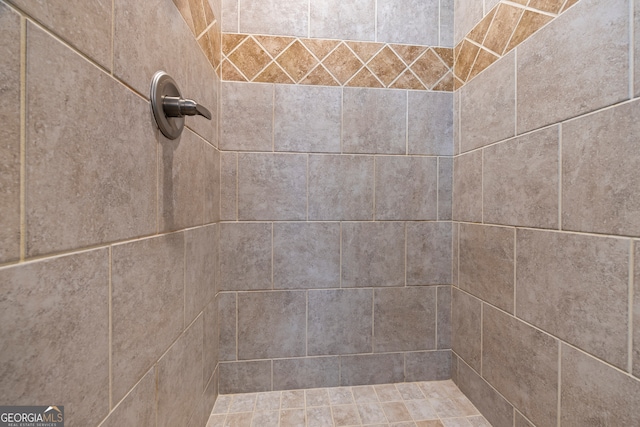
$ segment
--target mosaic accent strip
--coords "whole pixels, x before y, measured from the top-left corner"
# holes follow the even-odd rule
[[[417,90],[450,91],[454,90],[453,63],[453,49],[435,47],[319,39],[222,33],[222,55],[221,76],[223,80],[250,82],[360,87],[412,89]]]
[[[218,75],[220,75],[221,33],[220,24],[216,18],[208,0],[172,0],[183,17],[206,56]]]
[[[580,0],[512,0],[507,2],[503,0],[494,7],[466,36],[455,48],[455,64],[454,68],[455,80],[455,90],[465,84],[528,38],[545,25],[579,1]]]

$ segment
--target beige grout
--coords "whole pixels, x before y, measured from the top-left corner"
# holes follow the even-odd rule
[[[563,222],[563,214],[562,210],[563,206],[563,126],[561,122],[558,127],[558,192],[558,229],[562,230]]]
[[[629,37],[629,99],[633,99],[635,94],[635,46],[636,41],[635,38],[635,10],[634,1],[630,0],[629,3],[629,19],[630,21],[629,26],[630,30]]]
[[[27,62],[27,34],[26,19],[23,17],[20,18],[20,161],[20,231],[19,254],[19,261],[24,262],[26,258],[26,162],[26,120],[27,108],[26,104],[27,100],[26,70]]]
[[[110,245],[108,252],[108,262],[109,266],[108,279],[108,336],[109,336],[108,343],[109,348],[108,361],[109,365],[108,369],[109,375],[109,408],[110,410],[114,409],[113,400],[113,309],[112,296],[113,292],[112,277],[112,266],[113,262],[112,257],[112,248]]]
[[[557,394],[558,394],[557,399],[557,427],[561,427],[561,404],[562,382],[562,341],[558,340],[558,374],[557,381],[558,385]]]
[[[634,337],[633,338],[634,330],[634,297],[635,291],[634,287],[635,283],[635,244],[634,240],[630,240],[629,254],[628,279],[628,364],[627,369],[629,374],[633,374],[633,369],[634,349],[633,345]]]

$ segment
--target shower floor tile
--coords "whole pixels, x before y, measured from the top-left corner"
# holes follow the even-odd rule
[[[357,426],[380,427],[492,427],[474,406],[460,391],[452,381],[434,381],[409,383],[283,391],[228,395],[219,395],[206,427],[338,427]]]

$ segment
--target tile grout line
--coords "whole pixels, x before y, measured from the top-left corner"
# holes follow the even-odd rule
[[[518,48],[517,46],[513,49],[514,53],[514,136],[518,136],[518,77]]]
[[[309,336],[308,331],[308,327],[309,321],[308,323],[309,315],[309,290],[306,290],[305,293],[306,302],[305,313],[305,357],[309,357],[308,348]]]
[[[404,287],[407,287],[407,280],[408,260],[408,236],[407,223],[405,220],[404,225]]]
[[[633,99],[635,90],[635,46],[635,11],[634,0],[629,0],[629,17],[630,21],[629,28],[629,99]]]
[[[625,370],[607,361],[576,346],[551,333],[540,328],[520,318],[515,318],[512,314],[497,306],[480,299],[479,297],[459,287],[458,290],[466,295],[478,300],[489,307],[490,307],[541,333],[556,340],[569,347],[603,364],[607,367],[629,378],[637,380],[636,376],[631,375]],[[458,355],[460,359],[466,362],[465,359]]]
[[[513,317],[517,317],[516,311],[517,309],[517,233],[518,229],[514,227],[514,236],[513,240],[514,244],[513,257],[513,283],[514,287],[513,296]]]
[[[479,373],[481,378],[484,378],[482,374],[483,368],[483,355],[484,333],[483,335],[484,329],[484,310],[485,302],[482,300],[478,298],[480,300],[481,304],[481,311],[480,328],[481,326],[480,335],[480,371]]]
[[[561,402],[562,384],[561,380],[562,376],[562,341],[558,340],[558,375],[557,379],[558,383],[558,387],[557,392],[558,392],[557,401],[557,427],[561,427]]]
[[[109,324],[108,328],[109,342],[109,352],[108,356],[109,370],[109,411],[113,410],[113,334],[113,318],[112,295],[113,291],[112,278],[112,265],[113,261],[112,256],[112,247],[109,245],[108,252],[109,271],[108,276],[108,320]]]
[[[629,261],[628,272],[629,276],[628,281],[628,365],[627,369],[629,374],[633,374],[633,356],[634,350],[633,343],[634,323],[633,325],[634,317],[634,286],[635,264],[635,244],[634,240],[630,240],[629,249]]]
[[[234,292],[235,314],[235,354],[236,362],[239,362],[239,341],[238,337],[239,333],[238,334],[239,324],[239,297],[238,292]]]
[[[114,77],[115,59],[115,0],[112,0],[111,5],[111,20],[112,18],[111,27],[111,76]]]
[[[563,193],[563,124],[561,123],[559,124],[558,135],[558,229],[562,231],[562,215]]]
[[[26,132],[27,96],[26,92],[27,88],[27,69],[26,71],[27,63],[27,22],[25,17],[21,16],[20,19],[20,155],[20,227],[19,258],[20,262],[24,262],[26,258]]]

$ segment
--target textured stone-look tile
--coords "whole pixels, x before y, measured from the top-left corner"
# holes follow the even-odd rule
[[[213,299],[203,310],[204,333],[203,340],[203,363],[204,367],[203,372],[203,379],[205,387],[205,400],[212,399],[210,405],[212,408],[216,396],[211,397],[207,392],[213,392],[214,373],[219,360],[219,336],[218,307],[217,300]],[[206,400],[205,405],[210,404]]]
[[[111,51],[112,2],[108,0],[101,0],[89,3],[82,0],[74,0],[61,3],[35,2],[27,0],[13,0],[12,3],[60,36],[88,56],[109,70],[111,66]],[[3,6],[3,15],[6,10]],[[3,37],[4,41],[10,40]]]
[[[459,253],[459,229],[460,225],[456,223],[453,223],[453,236],[452,241],[453,251],[452,249],[453,255],[453,260],[452,285],[458,287]]]
[[[154,425],[156,420],[155,379],[155,367],[149,371],[128,395],[113,410],[102,424],[99,425],[102,427],[118,427],[126,425],[138,426],[145,425]]]
[[[610,425],[614,426],[636,425],[640,423],[640,413],[637,409],[640,405],[640,382],[636,379],[628,376],[581,352],[566,345],[562,345],[562,357],[561,424],[566,425]]]
[[[435,0],[422,1],[418,0],[403,1],[399,0],[377,0],[377,40],[386,43],[398,43],[434,46],[438,45],[439,41],[438,29],[439,25],[439,1]]]
[[[483,196],[484,220],[489,223],[544,228],[558,228],[558,195],[559,175],[558,127],[552,127],[490,147],[484,150]]]
[[[340,284],[340,223],[275,223],[274,228],[274,289],[337,288]]]
[[[452,157],[440,157],[438,160],[438,220],[443,221],[447,221],[452,219],[453,199],[453,174],[454,162]]]
[[[237,203],[238,175],[238,158],[239,154],[234,152],[220,152],[220,220],[234,221],[238,220],[237,215],[237,211],[238,207]]]
[[[450,222],[410,222],[406,224],[407,230],[407,258],[406,262],[408,286],[439,285],[451,283],[451,272],[452,254],[451,250],[452,226]]]
[[[411,421],[411,416],[407,408],[403,402],[382,402],[381,405],[384,411],[387,418],[390,422],[395,423]]]
[[[226,223],[220,225],[220,247],[220,290],[254,290],[271,288],[272,254],[272,225],[268,223]]]
[[[257,427],[261,426],[266,427],[279,427],[279,411],[255,411],[252,418],[251,423],[251,427]]]
[[[0,4],[0,37],[3,41],[0,51],[0,94],[0,121],[3,125],[3,136],[0,145],[0,186],[2,190],[0,200],[0,263],[19,259],[20,243],[20,161],[19,157],[20,149],[20,16],[12,11],[5,4]]]
[[[528,422],[524,416],[517,411],[515,413],[515,422],[514,426],[517,427],[534,427],[533,425]]]
[[[205,160],[204,193],[205,191],[204,210],[204,223],[207,224],[218,222],[220,221],[221,205],[221,170],[220,151],[208,144],[204,144],[205,152],[204,151]]]
[[[357,408],[355,405],[338,405],[331,407],[332,411],[333,417],[334,422],[337,427],[344,426],[350,426],[361,425],[361,424]]]
[[[268,392],[258,393],[256,396],[256,400],[255,411],[271,411],[280,409],[281,397],[281,393],[278,391]]]
[[[227,415],[224,423],[224,427],[251,427],[251,421],[253,416],[253,412],[246,412],[244,413],[235,413]]]
[[[352,393],[356,403],[361,404],[359,403],[372,402],[378,402],[382,400],[378,396],[375,387],[368,385],[357,387],[352,387]]]
[[[513,407],[481,377],[464,362],[460,361],[458,369],[458,387],[462,391],[489,422],[495,427],[513,427]]]
[[[303,389],[322,387],[335,387],[339,385],[339,372],[340,370],[338,357],[313,357],[315,358],[285,359],[274,360],[273,365],[273,390],[280,390]],[[307,407],[310,403],[307,399]]]
[[[373,313],[372,309],[373,299],[373,290],[332,290],[310,291],[308,297],[308,354],[313,355],[370,353],[372,349],[372,341]]]
[[[351,387],[335,387],[327,390],[329,395],[329,400],[331,405],[337,405],[350,404],[355,403],[353,393]]]
[[[455,18],[455,22],[454,45],[457,45],[483,18],[483,1],[465,0],[455,0],[454,4]]]
[[[184,316],[184,234],[177,233],[115,246],[112,249],[112,309],[113,395],[114,401],[120,400],[169,347],[183,330]]]
[[[518,230],[517,286],[516,299],[518,317],[623,369],[627,366],[628,291],[629,255],[629,240],[549,232]]]
[[[185,325],[190,324],[203,309],[215,296],[215,287],[216,265],[214,261],[214,253],[218,245],[217,238],[217,225],[187,230],[185,234]]]
[[[640,125],[636,119],[640,113],[640,102],[636,101],[568,122],[562,127],[563,149],[562,157],[563,161],[563,229],[608,234],[616,234],[640,236],[640,195],[637,190],[637,184],[640,177],[640,159],[637,155],[637,136],[640,131]]]
[[[340,152],[342,90],[338,88],[319,87],[296,85],[276,85],[275,90],[275,122],[274,127],[275,131],[274,142],[276,151],[321,152]]]
[[[511,228],[496,227],[470,224],[461,224],[460,231],[460,261],[459,284],[460,288],[508,312],[513,312],[514,306],[514,260],[515,230]]]
[[[298,291],[287,291],[285,292],[266,292],[244,293],[238,294],[238,359],[260,359],[305,356],[305,332],[306,293]]]
[[[451,349],[451,330],[452,286],[439,286],[437,289],[437,349]]]
[[[310,36],[320,38],[329,38],[331,39],[371,41],[375,40],[375,0],[358,0],[349,2],[345,2],[338,0],[310,0]]]
[[[239,33],[238,6],[238,0],[222,0],[221,11],[222,32],[236,33]]]
[[[482,315],[482,305],[481,301],[453,287],[452,292],[452,326],[451,331],[452,335],[451,340],[452,348],[457,354],[461,358],[476,371],[480,371],[481,347],[481,339],[482,327],[481,323]]]
[[[171,0],[151,0],[147,2],[132,2],[125,0],[114,0],[113,69],[114,75],[126,82],[140,93],[145,95],[149,94],[150,83],[154,74],[159,70],[163,70],[173,77],[181,90],[185,91],[188,80],[188,69],[193,55],[202,55],[201,49],[193,39],[192,32]],[[171,38],[163,37],[167,34],[172,34]],[[128,127],[120,125],[120,129]]]
[[[358,412],[362,421],[366,425],[374,424],[376,423],[379,425],[385,425],[387,419],[380,403],[370,402],[372,403],[362,403],[357,405]]]
[[[293,427],[305,425],[305,409],[289,409],[280,411],[280,427]]]
[[[376,220],[432,220],[437,219],[437,159],[432,157],[381,156],[376,158],[375,209]]]
[[[26,182],[26,221],[27,225],[26,250],[29,256],[82,247],[154,233],[156,229],[156,141],[153,134],[148,104],[75,53],[30,23],[27,29]],[[63,108],[50,109],[50,99],[61,99]],[[113,106],[104,114],[105,105]]]
[[[332,413],[330,406],[321,406],[319,407],[308,407],[306,410],[307,425],[310,427],[322,427],[333,424]]]
[[[510,53],[495,63],[491,68],[480,75],[464,86],[461,90],[461,147],[463,152],[484,146],[497,141],[513,136],[515,131],[515,104],[516,100],[515,73],[515,53]]]
[[[640,378],[640,242],[636,241],[634,243],[634,258],[635,262],[634,271],[635,275],[634,280],[633,321],[633,347],[632,351],[633,373],[635,376]]]
[[[205,50],[207,52],[213,48],[213,42],[209,38],[217,28],[218,45],[216,55],[219,56],[220,49],[219,44],[220,33],[216,23],[199,41],[207,45],[200,49],[201,46],[193,46],[189,43],[189,52],[187,68],[187,81],[180,87],[183,92],[183,96],[193,97],[200,104],[206,107],[212,114],[212,120],[207,120],[201,116],[185,117],[185,124],[204,139],[214,146],[218,147],[218,120],[219,114],[220,80],[216,73],[212,64],[201,50]],[[220,60],[218,56],[215,60],[219,63]],[[205,40],[210,40],[207,44]]]
[[[194,404],[202,394],[204,390],[204,386],[202,373],[203,369],[203,320],[200,316],[181,336],[163,357],[159,361],[157,367],[157,412],[158,426],[167,426],[186,425],[194,409]]]
[[[441,351],[413,352],[406,353],[405,358],[405,381],[437,381],[451,379],[451,350],[443,350]]]
[[[240,153],[238,167],[238,216],[240,220],[306,220],[307,206],[307,181],[306,177],[307,169],[307,156],[295,154],[278,154]]]
[[[240,16],[239,31],[243,33],[254,34],[272,34],[294,36],[308,36],[308,11],[309,5],[307,0],[275,0],[271,1],[251,0],[243,0]]]
[[[269,391],[272,389],[271,382],[272,370],[271,361],[251,361],[249,362],[236,362],[220,363],[219,367],[220,373],[220,380],[219,389],[221,394],[245,393],[252,392]]]
[[[3,297],[0,302],[0,330],[4,349],[0,354],[0,399],[8,405],[32,405],[34,401],[63,401],[68,409],[66,416],[69,425],[96,425],[109,413],[109,332],[108,291],[109,279],[108,250],[102,249],[8,268],[0,270]]]
[[[171,231],[203,224],[205,164],[204,150],[205,142],[189,130],[185,130],[180,139],[170,140],[160,136],[159,160],[158,195],[159,226],[161,231]]]
[[[292,391],[284,391],[281,396],[281,409],[305,408],[305,398],[303,390],[294,390]]]
[[[634,42],[635,40],[634,49],[634,70],[635,74],[634,79],[634,83],[635,95],[636,97],[640,95],[640,0],[634,0]]]
[[[524,414],[538,425],[556,425],[557,411],[558,367],[558,341],[512,317],[486,305],[483,312],[483,334],[482,367],[483,377]]]
[[[445,46],[450,48],[454,46],[454,6],[454,0],[441,0],[440,3],[439,41],[438,46]]]
[[[404,380],[404,356],[400,353],[389,353],[387,354],[341,356],[341,385],[345,386],[349,386],[369,384],[387,384],[401,382]]]
[[[329,156],[309,155],[309,220],[373,220],[374,180],[374,158],[361,156],[341,156],[335,155]]]
[[[402,154],[406,153],[406,127],[407,95],[405,91],[385,89],[353,88],[345,88],[343,104],[343,151],[349,153],[365,153]]]
[[[569,11],[556,19],[518,47],[518,132],[523,132],[579,115],[623,100],[628,97],[629,74],[629,6],[627,0],[615,0],[605,3],[594,0],[583,0]]]
[[[270,84],[223,82],[221,86],[220,145],[221,150],[273,151],[273,106],[274,86]]]
[[[459,221],[482,222],[482,154],[481,150],[455,157],[453,164],[453,219]]]
[[[219,294],[217,298],[218,302],[219,339],[219,357],[220,361],[230,361],[237,360],[237,293],[228,293],[224,292]]]
[[[389,289],[381,289],[375,290],[374,303],[374,352],[412,351],[436,349],[436,287],[413,287],[411,288]]]
[[[408,95],[408,154],[439,155],[453,155],[453,93],[410,91]]]
[[[252,411],[254,410],[257,399],[257,393],[247,393],[233,396],[229,408],[229,413],[240,413]]]
[[[379,402],[397,401],[401,401],[402,397],[395,384],[387,384],[383,385],[378,385],[374,387],[375,393],[377,394]]]
[[[405,282],[405,228],[404,223],[396,222],[365,222],[361,223],[343,223],[342,228],[342,287],[350,287],[404,286]]]

